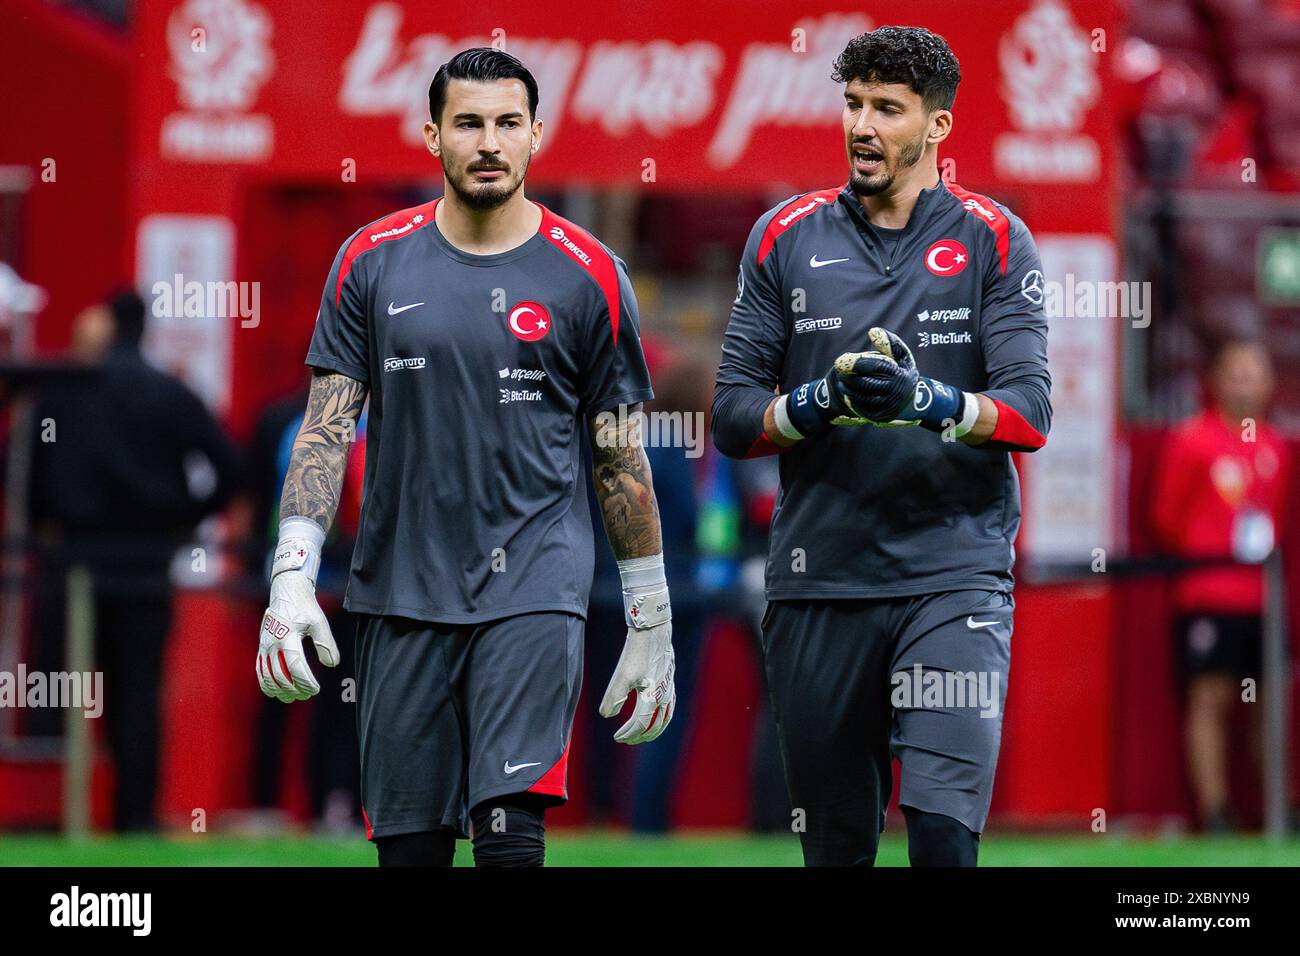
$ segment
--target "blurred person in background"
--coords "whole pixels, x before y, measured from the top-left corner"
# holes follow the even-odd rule
[[[73,323],[70,349],[72,358],[86,364],[95,365],[101,362],[112,350],[118,327],[117,309],[134,309],[135,305],[131,298],[133,294],[128,292],[114,298],[112,302],[95,303],[78,314]],[[128,317],[127,322],[133,321]]]
[[[704,632],[711,638],[717,626],[739,626],[752,641],[759,684],[765,683],[760,624],[765,609],[764,582],[768,534],[779,484],[777,460],[769,456],[737,461],[713,451],[704,457],[700,498],[697,543],[700,553],[697,583],[703,593],[713,596],[712,612]],[[749,782],[750,826],[757,832],[790,832],[791,808],[783,773],[777,735],[769,694],[762,693],[755,703],[750,751]]]
[[[31,524],[38,551],[40,582],[36,604],[36,657],[42,671],[59,671],[63,652],[67,570],[75,563],[89,570],[94,586],[95,660],[103,672],[108,741],[115,763],[114,821],[119,830],[145,830],[154,828],[160,724],[160,690],[165,643],[173,621],[169,565],[202,519],[224,508],[239,484],[239,465],[235,450],[203,402],[180,381],[148,364],[139,348],[145,329],[146,305],[134,291],[124,291],[79,315],[73,332],[73,351],[81,360],[96,366],[95,375],[44,388],[37,398],[31,480]],[[37,710],[34,730],[58,734],[59,712]]]
[[[1175,429],[1166,444],[1157,478],[1153,513],[1157,538],[1167,553],[1184,558],[1231,558],[1257,564],[1273,550],[1284,502],[1288,450],[1278,433],[1263,420],[1275,383],[1267,348],[1259,341],[1233,341],[1219,349],[1209,375],[1207,408]],[[1243,678],[1260,679],[1264,580],[1260,567],[1214,567],[1183,572],[1174,583],[1175,657],[1186,694],[1184,743],[1198,815],[1207,832],[1225,832],[1237,826],[1229,804],[1229,744],[1234,705],[1241,702]],[[1255,754],[1259,743],[1257,724],[1252,732]]]

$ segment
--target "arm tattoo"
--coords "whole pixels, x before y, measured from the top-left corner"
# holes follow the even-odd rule
[[[300,516],[312,519],[328,531],[337,509],[346,468],[348,451],[356,435],[356,424],[367,396],[368,387],[363,383],[338,373],[318,372],[313,375],[306,413],[294,443],[281,498],[280,517]]]
[[[628,407],[625,421],[621,422],[613,412],[592,416],[590,423],[595,489],[609,543],[617,560],[655,555],[662,551],[660,522],[649,463],[642,442],[640,430],[641,403]]]

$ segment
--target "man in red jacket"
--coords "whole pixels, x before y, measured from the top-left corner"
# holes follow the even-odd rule
[[[1286,486],[1287,448],[1278,433],[1261,420],[1275,384],[1270,359],[1262,343],[1237,341],[1220,349],[1210,375],[1210,407],[1178,426],[1168,440],[1158,478],[1154,514],[1158,536],[1165,550],[1182,557],[1231,557],[1250,562],[1260,562],[1274,547]],[[1241,699],[1243,678],[1259,680],[1261,663],[1261,616],[1264,598],[1263,576],[1260,567],[1224,567],[1190,570],[1176,579],[1174,593],[1176,655],[1187,693],[1185,745],[1198,811],[1207,830],[1232,829],[1228,804],[1229,735],[1233,704]]]

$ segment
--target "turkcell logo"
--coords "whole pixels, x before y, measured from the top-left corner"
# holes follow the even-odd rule
[[[945,333],[941,332],[923,332],[919,333],[918,347],[923,348],[942,345],[963,344],[968,344],[972,342],[972,337],[970,331]]]
[[[968,306],[955,309],[935,310],[927,310],[917,313],[916,317],[919,322],[942,323],[961,321],[968,321],[971,316],[971,310]]]

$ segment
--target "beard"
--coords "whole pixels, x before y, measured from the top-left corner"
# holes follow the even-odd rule
[[[851,168],[849,184],[851,190],[859,197],[873,196],[885,191],[893,185],[897,175],[918,163],[924,152],[925,146],[925,137],[923,133],[918,138],[904,146],[900,151],[895,162],[891,163],[887,157],[883,169],[873,176],[864,175]]]
[[[522,172],[516,177],[511,177],[508,171],[504,181],[492,181],[480,183],[472,183],[473,174],[467,167],[455,174],[448,174],[447,179],[458,198],[469,208],[479,211],[488,211],[499,207],[512,197],[523,184],[530,158],[525,159]],[[486,167],[497,169],[502,167]]]

